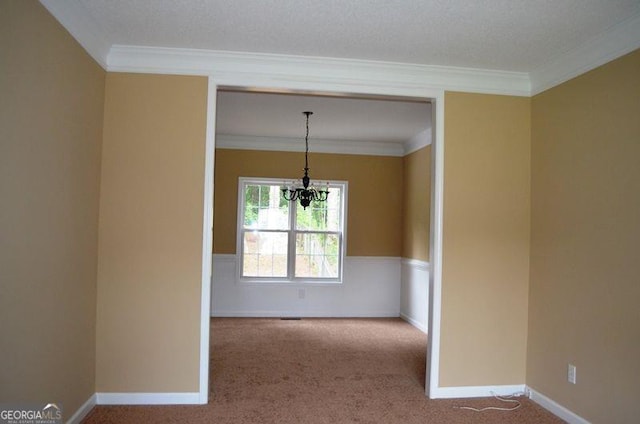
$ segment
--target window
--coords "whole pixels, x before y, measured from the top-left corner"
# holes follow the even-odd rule
[[[240,178],[239,183],[238,232],[238,251],[240,255],[238,271],[241,281],[266,282],[341,282],[345,237],[344,225],[346,192],[347,184],[343,182],[329,182],[330,194],[326,202],[313,202],[306,210],[297,202],[290,202],[283,199],[281,191],[282,181],[271,179],[260,179]]]

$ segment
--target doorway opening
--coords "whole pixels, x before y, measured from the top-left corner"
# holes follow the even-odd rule
[[[431,159],[430,210],[423,211],[428,217],[429,233],[428,240],[422,240],[423,244],[428,245],[429,256],[428,261],[429,265],[428,282],[424,280],[427,296],[422,301],[428,312],[427,327],[428,341],[425,391],[428,395],[433,387],[437,387],[438,366],[440,302],[440,264],[442,208],[442,111],[443,92],[427,90],[419,96],[409,95],[402,90],[397,90],[397,94],[383,94],[372,92],[355,93],[342,91],[311,91],[258,87],[250,89],[240,86],[219,85],[210,77],[209,88],[206,163],[205,202],[209,208],[205,213],[205,243],[210,246],[205,252],[213,252],[214,238],[216,249],[223,255],[229,255],[225,259],[232,261],[231,256],[235,256],[235,244],[225,247],[225,242],[229,244],[228,238],[235,241],[235,237],[223,236],[221,232],[216,233],[214,215],[216,219],[223,214],[218,211],[214,214],[214,183],[215,167],[222,166],[215,161],[217,147],[233,148],[233,142],[239,143],[245,149],[256,149],[261,141],[266,144],[262,150],[275,150],[267,143],[281,141],[287,138],[295,138],[300,139],[299,134],[291,134],[292,137],[273,135],[263,132],[252,140],[247,137],[233,139],[233,134],[225,139],[218,130],[219,118],[223,112],[218,103],[219,98],[233,94],[244,95],[248,98],[257,93],[267,93],[275,96],[299,99],[312,97],[319,102],[351,101],[370,102],[380,101],[429,105],[429,116],[425,116],[425,121],[429,121],[428,136],[431,142]],[[209,279],[205,282],[203,277],[201,339],[200,396],[204,404],[208,395],[209,327],[209,320],[212,311],[216,312],[215,300],[216,290],[220,296],[220,288],[215,285],[215,280]],[[291,113],[291,131],[300,130],[295,124],[298,120],[297,113],[302,111],[294,100]],[[316,288],[312,285],[307,287],[295,287],[298,298],[306,298]],[[208,272],[202,275],[212,275],[212,257],[209,256]],[[354,144],[343,143],[342,149],[356,148]],[[216,190],[223,190],[221,181],[215,181]],[[393,146],[378,141],[378,148]],[[225,267],[217,262],[215,273]],[[258,122],[258,128],[264,128],[267,124]],[[255,177],[267,177],[270,175],[249,175]],[[347,155],[355,153],[342,150],[343,154]],[[255,316],[264,316],[264,312],[258,312]],[[312,314],[308,316],[318,316],[318,310]],[[283,143],[276,150],[285,148]],[[234,264],[227,269],[236,269]],[[206,266],[203,259],[203,271]],[[230,214],[235,221],[235,214]],[[238,288],[237,283],[231,286]],[[237,179],[232,175],[231,180]],[[231,184],[238,184],[232,180]],[[233,316],[228,314],[219,316]],[[245,290],[246,286],[239,289]],[[272,285],[269,290],[273,291]]]

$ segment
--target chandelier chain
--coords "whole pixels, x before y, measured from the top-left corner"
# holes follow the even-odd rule
[[[305,163],[304,174],[302,180],[302,187],[297,187],[291,186],[289,187],[283,186],[281,190],[282,191],[282,195],[285,200],[294,202],[298,200],[300,201],[300,205],[305,209],[309,206],[312,201],[323,202],[327,200],[329,193],[329,182],[325,190],[314,188],[310,183],[310,179],[308,173],[309,169],[308,164],[309,140],[309,116],[314,113],[310,111],[306,111],[302,113],[306,116],[305,153]]]
[[[313,113],[308,111],[303,113],[306,115],[306,127],[305,144],[306,148],[305,149],[305,174],[307,170],[308,172],[308,157],[309,145],[308,141],[309,135],[309,116]]]

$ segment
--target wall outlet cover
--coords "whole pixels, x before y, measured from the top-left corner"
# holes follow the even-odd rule
[[[576,384],[576,366],[572,364],[568,364],[568,374],[567,378],[569,383]]]

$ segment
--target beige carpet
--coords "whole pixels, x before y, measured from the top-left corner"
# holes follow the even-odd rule
[[[493,411],[477,412],[458,409],[454,406],[507,406],[494,399],[429,400],[424,394],[426,335],[399,319],[305,319],[298,321],[284,321],[276,319],[239,319],[225,318],[211,320],[211,365],[210,404],[203,406],[97,406],[88,416],[84,423],[269,423],[277,424],[319,423],[487,423],[496,424],[507,423],[532,424],[564,422],[527,399],[521,397],[522,407],[514,411]],[[474,360],[471,352],[468,360]]]

